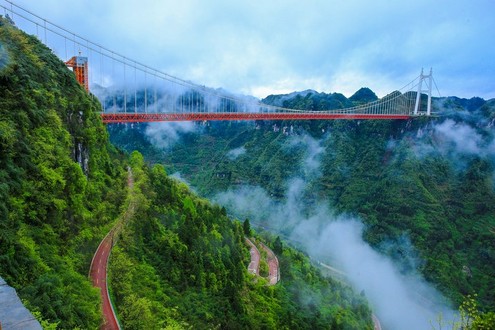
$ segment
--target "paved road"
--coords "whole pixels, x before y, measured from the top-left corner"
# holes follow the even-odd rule
[[[270,285],[274,285],[277,284],[280,279],[280,276],[279,263],[277,258],[273,251],[264,244],[260,242],[260,243],[262,247],[267,253],[267,261],[269,269],[269,274],[268,278],[269,282]]]
[[[104,320],[104,324],[102,324],[101,329],[115,330],[120,329],[119,325],[112,307],[108,293],[107,280],[107,265],[112,245],[113,229],[107,235],[100,244],[95,254],[91,265],[90,274],[91,279],[94,286],[99,288],[102,302]]]
[[[250,263],[248,267],[248,271],[253,274],[258,275],[259,275],[260,254],[259,250],[257,248],[251,240],[250,241],[247,237],[245,238],[246,242],[250,245],[250,251],[251,259]]]
[[[104,321],[100,328],[107,330],[117,330],[121,328],[118,322],[109,297],[108,288],[107,277],[108,261],[113,243],[114,237],[117,237],[122,227],[133,215],[135,206],[135,201],[131,198],[127,211],[123,216],[101,242],[92,260],[90,270],[90,277],[94,286],[100,289]],[[129,167],[128,172],[128,187],[131,194],[134,185],[134,181],[132,172]]]

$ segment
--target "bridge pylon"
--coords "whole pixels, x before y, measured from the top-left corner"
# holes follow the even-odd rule
[[[419,77],[418,88],[416,97],[416,101],[414,109],[414,116],[417,116],[420,110],[421,100],[421,95],[423,92],[427,93],[428,97],[426,115],[429,116],[431,115],[431,106],[432,84],[432,78],[433,80],[432,68],[430,68],[430,70],[429,74],[424,74],[423,68]],[[423,89],[423,82],[425,83],[426,87],[427,88]]]
[[[78,82],[84,87],[87,92],[89,92],[88,60],[88,58],[83,56],[74,56],[65,63],[67,67],[71,68],[75,75]]]

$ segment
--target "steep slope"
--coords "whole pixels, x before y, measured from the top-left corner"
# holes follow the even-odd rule
[[[133,151],[131,162],[135,179],[134,193],[137,203],[134,217],[124,229],[120,239],[111,256],[110,281],[120,319],[124,329],[157,329],[165,327],[174,328],[268,329],[291,328],[303,329],[326,328],[371,329],[371,316],[364,299],[352,293],[351,289],[330,279],[324,279],[302,254],[288,248],[279,250],[282,276],[283,280],[270,288],[267,281],[248,273],[249,251],[244,241],[244,233],[241,224],[228,218],[224,209],[192,194],[185,185],[177,182],[167,176],[162,166],[147,167],[141,154]]]
[[[149,129],[145,125],[131,128],[122,125],[109,127],[114,142],[124,141],[127,134],[134,134],[140,149],[152,159],[170,166],[170,171],[178,171],[201,193],[208,196],[239,186],[261,186],[272,200],[283,202],[290,197],[290,181],[295,178],[305,178],[305,188],[301,197],[307,208],[323,201],[334,211],[359,216],[366,225],[365,238],[372,246],[395,259],[403,272],[418,271],[456,303],[460,304],[464,295],[476,292],[482,306],[490,310],[495,309],[495,292],[493,282],[495,274],[495,249],[492,243],[495,214],[494,169],[494,100],[486,101],[479,98],[465,99],[451,97],[434,99],[434,110],[440,117],[404,121],[333,121],[230,123],[209,123],[183,135],[175,144],[160,152],[160,141],[166,141],[167,130],[163,130],[161,138],[158,124]],[[364,88],[349,100],[344,100],[337,94],[314,93],[310,91],[286,95],[268,97],[265,101],[292,107],[319,109],[322,104],[339,101],[342,105],[359,103],[374,98],[372,93]],[[409,255],[409,249],[399,247],[401,242],[410,240],[419,255]],[[284,232],[291,232],[289,220],[285,228],[276,228]],[[266,218],[262,225],[271,226]]]
[[[98,115],[100,105],[86,93],[76,81],[74,76],[54,54],[34,37],[26,35],[4,19],[0,19],[0,275],[16,288],[20,296],[31,310],[39,311],[43,318],[64,328],[97,328],[101,321],[98,293],[87,278],[91,257],[106,228],[117,216],[124,197],[125,172],[120,165],[117,154],[109,143],[106,131]]]

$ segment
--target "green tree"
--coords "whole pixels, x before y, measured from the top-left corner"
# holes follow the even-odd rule
[[[280,236],[277,236],[273,244],[273,250],[275,254],[280,255],[283,253],[283,244],[280,238]]]
[[[244,235],[248,237],[252,236],[251,235],[251,228],[249,219],[246,218],[243,223],[243,227]]]

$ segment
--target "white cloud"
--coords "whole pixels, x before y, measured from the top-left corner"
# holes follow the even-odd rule
[[[304,204],[303,194],[307,183],[299,178],[290,181],[287,193],[287,202],[277,204],[262,188],[246,186],[218,194],[214,200],[237,214],[241,219],[248,218],[256,225],[275,232],[282,232],[290,237],[289,239],[305,249],[312,258],[324,261],[344,272],[346,280],[353,286],[356,292],[364,290],[373,310],[378,316],[383,327],[394,329],[430,329],[430,324],[434,324],[441,313],[445,323],[450,324],[454,318],[454,312],[445,304],[445,300],[431,285],[427,283],[417,273],[401,274],[398,267],[390,259],[374,250],[362,239],[363,225],[360,221],[343,215],[337,216],[323,204],[313,206],[310,211]],[[414,250],[410,245],[404,246],[403,242],[399,242],[401,248],[414,254]]]
[[[169,148],[180,139],[181,134],[191,132],[196,129],[196,125],[192,122],[158,122],[156,123],[149,123],[146,129],[145,134],[151,141],[154,145],[160,148],[165,149]]]
[[[18,4],[66,28],[127,56],[169,73],[213,87],[221,87],[237,92],[252,92],[258,96],[295,90],[314,89],[327,92],[343,92],[348,96],[364,85],[383,95],[402,86],[416,76],[422,67],[434,66],[434,73],[443,95],[495,97],[495,89],[492,78],[495,74],[495,45],[489,42],[495,23],[491,14],[495,9],[495,3],[490,0],[479,0],[475,6],[458,0],[395,2],[380,0],[371,2],[360,0],[330,2],[270,1],[255,0],[248,2],[186,0],[181,2],[144,0],[137,5],[134,1],[119,0],[78,2],[68,6],[61,0],[48,0],[41,2],[18,0]]]
[[[453,120],[449,119],[434,127],[436,135],[439,140],[438,147],[444,150],[447,149],[454,148],[456,153],[469,154],[481,154],[482,150],[480,146],[482,143],[482,137],[471,127],[463,123],[455,123]]]
[[[227,152],[227,156],[230,160],[234,160],[236,159],[240,156],[246,153],[246,150],[244,146],[243,146],[230,150],[231,151]]]

